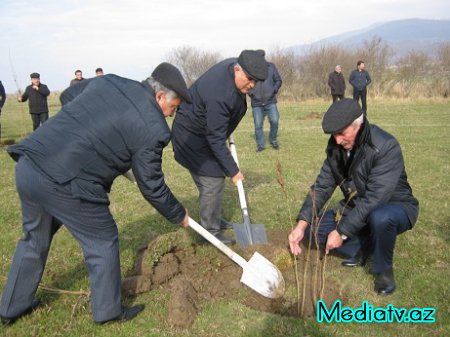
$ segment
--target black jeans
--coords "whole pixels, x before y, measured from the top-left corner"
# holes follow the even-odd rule
[[[367,92],[367,88],[362,89],[364,90],[358,90],[354,89],[353,94],[353,99],[357,101],[359,101],[360,98],[361,100],[361,107],[365,114],[367,114],[367,107],[366,100]]]
[[[31,114],[31,116],[33,124],[33,131],[35,130],[42,124],[49,119],[49,114],[47,113],[41,113],[39,114]]]

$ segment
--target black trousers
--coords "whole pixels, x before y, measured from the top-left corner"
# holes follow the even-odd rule
[[[367,93],[367,88],[362,89],[364,90],[358,90],[354,89],[353,94],[353,99],[357,101],[359,101],[360,98],[361,100],[361,106],[363,111],[367,114],[367,105],[366,101]]]
[[[343,93],[342,95],[338,95],[332,94],[332,97],[333,103],[337,101],[338,100],[342,100],[344,97]]]
[[[48,111],[47,113],[31,114],[30,114],[32,119],[33,127],[33,131],[35,130],[42,124],[46,121],[48,120],[49,116]]]

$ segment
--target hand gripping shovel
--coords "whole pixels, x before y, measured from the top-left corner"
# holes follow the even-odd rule
[[[245,249],[247,246],[255,244],[267,244],[267,237],[263,224],[251,224],[246,201],[245,194],[242,181],[238,181],[237,185],[239,196],[240,205],[242,212],[243,220],[243,224],[232,224],[235,232],[236,239],[242,249]],[[230,134],[229,141],[229,148],[233,158],[239,168],[239,166],[236,149],[233,136]]]
[[[189,226],[221,251],[236,263],[243,269],[243,273],[241,277],[240,282],[246,285],[258,293],[268,298],[276,299],[282,297],[285,291],[285,283],[282,275],[278,268],[263,256],[257,252],[255,252],[249,261],[247,261],[224,244],[195,221],[191,218],[189,218]]]

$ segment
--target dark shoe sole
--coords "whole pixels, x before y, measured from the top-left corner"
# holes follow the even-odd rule
[[[141,312],[145,309],[145,305],[144,304],[141,304],[130,307],[125,307],[122,309],[122,313],[118,316],[112,319],[104,321],[98,322],[96,322],[96,324],[101,325],[108,323],[116,323],[114,322],[121,323],[126,322],[133,319],[134,318]]]
[[[38,299],[34,299],[32,302],[31,306],[27,309],[21,314],[17,316],[9,318],[1,316],[0,317],[1,321],[3,325],[11,325],[17,321],[17,320],[34,312],[41,303],[42,302]]]

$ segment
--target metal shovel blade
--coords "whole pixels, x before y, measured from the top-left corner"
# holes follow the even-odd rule
[[[249,246],[255,244],[268,244],[267,235],[263,224],[233,224],[233,228],[235,232],[235,236],[238,243],[241,249],[245,249]]]
[[[285,292],[285,284],[283,276],[276,266],[274,265],[267,259],[257,252],[256,251],[244,267],[242,276],[240,281],[247,286],[262,295],[268,298],[275,299],[282,297]]]
[[[231,259],[243,269],[243,273],[240,281],[258,293],[266,297],[275,299],[283,296],[285,289],[285,283],[282,275],[278,268],[256,251],[248,262],[241,256],[232,250],[222,242],[210,233],[194,220],[189,217],[189,226],[207,240]]]

